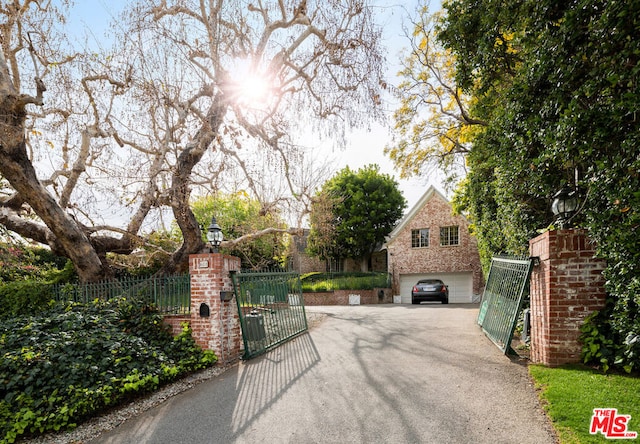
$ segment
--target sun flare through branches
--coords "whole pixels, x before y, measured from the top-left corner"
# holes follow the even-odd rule
[[[230,91],[234,102],[243,107],[250,109],[263,109],[267,107],[275,91],[275,85],[272,84],[270,77],[267,73],[263,73],[253,67],[248,63],[241,63],[241,65],[231,72]]]

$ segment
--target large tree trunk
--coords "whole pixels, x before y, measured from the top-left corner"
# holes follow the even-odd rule
[[[191,177],[192,170],[202,158],[205,152],[213,143],[224,118],[227,108],[223,93],[218,93],[213,98],[213,102],[207,113],[207,120],[198,131],[192,142],[181,152],[177,160],[176,169],[172,177],[171,196],[171,205],[175,219],[183,235],[183,244],[172,256],[162,269],[161,273],[172,273],[178,271],[184,271],[188,264],[189,255],[202,251],[205,247],[199,225],[189,205]]]
[[[49,228],[55,239],[51,239],[51,243],[60,246],[75,265],[77,273],[82,281],[95,281],[105,277],[105,269],[90,241],[74,220],[60,208],[56,201],[38,180],[35,171],[27,157],[24,139],[16,143],[17,135],[10,135],[10,128],[5,119],[0,119],[0,172]],[[5,108],[2,103],[0,107],[0,113],[4,113]]]
[[[38,97],[34,98],[17,94],[11,81],[3,59],[0,64],[0,172],[20,196],[22,200],[28,204],[49,228],[55,239],[51,239],[51,243],[61,247],[74,264],[81,280],[86,281],[95,281],[105,276],[105,268],[88,238],[79,226],[59,205],[38,179],[35,170],[27,156],[25,136],[25,108],[28,102],[39,104],[44,87],[38,80]]]

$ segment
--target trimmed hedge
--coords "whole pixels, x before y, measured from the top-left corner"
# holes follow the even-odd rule
[[[311,273],[301,276],[302,292],[322,292],[338,290],[370,290],[376,288],[385,288],[389,286],[389,275],[385,273],[357,272],[346,272],[342,273]]]

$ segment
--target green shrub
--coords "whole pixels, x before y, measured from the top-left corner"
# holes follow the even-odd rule
[[[581,333],[580,339],[582,343],[582,359],[585,364],[594,365],[606,372],[612,369],[622,370],[627,373],[638,372],[640,368],[640,320],[635,320],[635,327],[630,327],[630,332],[621,337],[611,320],[612,318],[611,311],[616,309],[616,301],[610,300],[604,310],[595,312],[588,316],[580,329]]]
[[[302,292],[321,292],[339,290],[368,290],[376,288],[385,288],[389,286],[388,273],[354,272],[343,273],[311,273],[301,276]]]
[[[35,313],[40,313],[49,309],[53,303],[54,298],[51,285],[42,281],[28,280],[19,280],[17,281],[0,284],[0,318],[7,318]]]
[[[0,243],[0,319],[43,312],[51,308],[54,298],[52,284],[70,282],[76,278],[76,273],[72,263],[66,259],[55,256],[49,249],[27,247]]]
[[[0,283],[21,280],[45,280],[49,279],[56,273],[65,266],[67,259],[55,255],[48,249],[35,247],[24,245],[18,242],[10,243],[6,243],[0,242]]]
[[[212,365],[217,359],[212,352],[201,350],[195,343],[187,326],[176,339],[171,336],[160,315],[153,308],[138,301],[120,299],[106,302],[99,301],[86,305],[78,304],[59,306],[45,314],[8,319],[0,323],[0,347],[3,351],[0,361],[0,442],[14,442],[17,437],[74,427],[79,422],[107,408],[156,389],[161,385],[187,373]]]

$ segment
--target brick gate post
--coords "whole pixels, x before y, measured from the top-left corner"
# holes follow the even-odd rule
[[[589,314],[604,307],[606,297],[602,272],[605,267],[605,261],[594,257],[596,248],[584,230],[570,229],[546,232],[530,241],[530,256],[539,258],[539,265],[534,266],[531,277],[531,360],[536,363],[540,363],[551,366],[580,362],[581,349],[579,328]]]
[[[191,285],[191,314],[190,323],[194,339],[202,348],[214,351],[220,362],[225,363],[233,361],[239,358],[241,354],[242,340],[236,300],[222,301],[221,292],[233,292],[233,287],[230,272],[240,270],[240,259],[236,257],[215,253],[189,255],[189,265]]]

